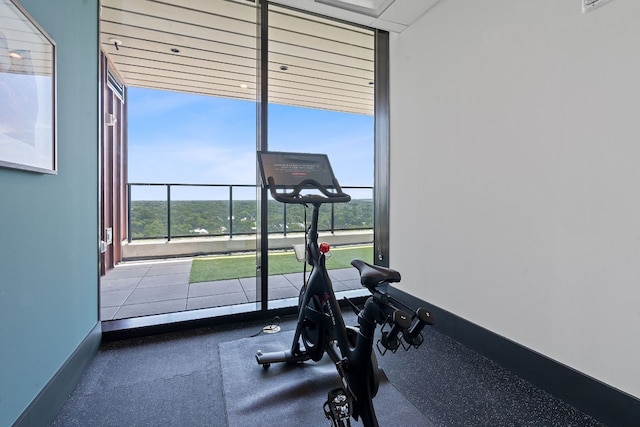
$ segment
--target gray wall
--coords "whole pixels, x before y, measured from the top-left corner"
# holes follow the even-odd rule
[[[11,425],[20,415],[98,323],[98,258],[97,254],[98,204],[98,14],[96,1],[79,1],[21,0],[23,5],[58,44],[58,175],[47,175],[0,168],[0,425]]]
[[[391,265],[403,273],[400,288],[492,331],[639,398],[640,376],[637,368],[640,351],[640,110],[639,1],[617,0],[591,13],[582,14],[579,1],[537,0],[443,0],[408,29],[391,39]]]

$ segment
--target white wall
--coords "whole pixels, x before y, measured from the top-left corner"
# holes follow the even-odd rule
[[[391,38],[391,266],[399,269],[404,277],[399,288],[632,395],[640,396],[640,143],[640,0],[617,0],[589,14],[581,14],[580,1],[554,0],[443,0],[407,30]]]

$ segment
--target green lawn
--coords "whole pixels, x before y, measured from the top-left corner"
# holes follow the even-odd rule
[[[254,277],[256,273],[256,257],[252,255],[227,255],[225,256],[218,256],[194,258],[192,265],[189,282],[193,283],[238,278]],[[338,269],[350,267],[351,260],[358,258],[371,263],[373,256],[373,246],[362,246],[332,249],[326,264],[328,269]],[[269,255],[269,275],[303,272],[303,264],[297,261],[293,251],[273,253]]]

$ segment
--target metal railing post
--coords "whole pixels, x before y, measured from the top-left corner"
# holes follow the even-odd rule
[[[128,243],[132,243],[131,219],[131,184],[127,184],[127,237]]]
[[[232,239],[233,237],[233,186],[229,184],[229,238]]]
[[[287,204],[285,203],[283,203],[283,236],[287,237]]]
[[[170,241],[171,239],[171,185],[167,183],[167,240]]]
[[[333,203],[331,203],[331,223],[330,221],[331,234],[335,234],[335,204]]]

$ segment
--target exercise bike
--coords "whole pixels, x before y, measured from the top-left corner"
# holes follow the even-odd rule
[[[350,427],[350,419],[361,420],[364,427],[377,427],[378,423],[372,400],[377,394],[380,379],[377,361],[373,348],[375,331],[378,324],[382,325],[382,332],[376,346],[382,355],[389,351],[394,352],[401,346],[406,350],[419,347],[423,341],[421,332],[425,325],[432,325],[436,319],[428,310],[421,308],[411,315],[396,307],[397,302],[387,293],[388,284],[401,281],[400,273],[389,268],[372,265],[361,260],[354,260],[350,263],[359,271],[361,284],[371,292],[362,309],[347,300],[358,315],[358,327],[346,326],[326,268],[326,257],[331,248],[325,243],[318,244],[318,220],[320,208],[323,204],[350,202],[350,196],[343,192],[332,172],[326,156],[305,154],[261,152],[259,156],[264,185],[268,185],[272,198],[283,203],[301,204],[312,207],[311,221],[306,234],[306,262],[313,268],[299,295],[298,320],[291,348],[283,351],[264,353],[258,351],[256,361],[267,370],[273,362],[300,363],[308,360],[319,361],[326,352],[335,365],[341,379],[342,387],[329,391],[327,400],[323,406],[326,417],[331,420],[334,427]],[[292,191],[278,192],[277,178],[294,183]]]

